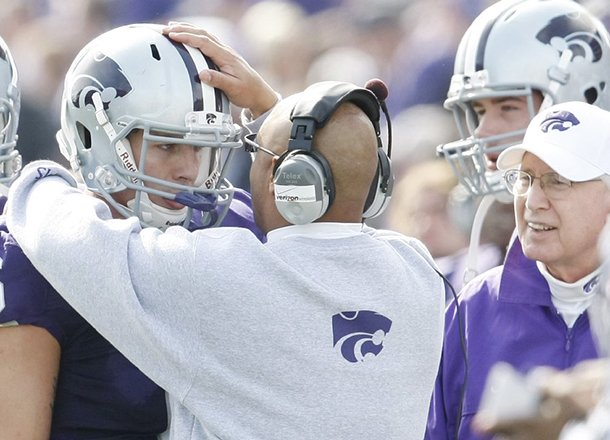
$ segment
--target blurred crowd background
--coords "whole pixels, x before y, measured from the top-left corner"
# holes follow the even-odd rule
[[[77,52],[92,38],[113,27],[134,22],[152,22],[165,23],[169,20],[184,20],[204,26],[242,54],[280,94],[289,95],[319,80],[341,80],[363,85],[369,78],[380,77],[389,85],[390,93],[387,104],[396,127],[394,139],[394,162],[413,162],[434,156],[434,144],[454,135],[450,113],[440,110],[453,67],[453,57],[460,38],[467,25],[486,4],[486,0],[153,0],[2,0],[3,6],[0,11],[1,34],[13,52],[19,71],[24,103],[20,129],[20,148],[26,162],[35,158],[57,156],[56,148],[49,140],[58,127],[59,101],[64,75]]]
[[[452,72],[455,52],[465,30],[477,14],[495,0],[68,0],[2,0],[0,11],[1,34],[13,52],[19,71],[22,90],[22,110],[19,129],[19,147],[26,163],[34,159],[50,158],[68,165],[58,151],[54,136],[59,126],[59,102],[65,73],[78,51],[92,38],[113,27],[134,22],[166,23],[170,20],[188,21],[203,26],[239,52],[279,92],[285,96],[301,90],[313,82],[324,80],[340,80],[362,85],[369,79],[379,77],[388,84],[390,92],[387,103],[393,123],[392,159],[397,185],[388,213],[374,225],[390,227],[422,239],[435,257],[453,254],[466,245],[476,202],[454,190],[457,183],[449,167],[436,157],[436,145],[458,138],[451,114],[442,107]],[[502,243],[513,229],[512,216],[505,213],[490,219],[489,240]],[[237,186],[248,188],[248,155],[237,157],[231,181]],[[606,0],[582,0],[582,4],[608,24],[610,20],[610,2]]]

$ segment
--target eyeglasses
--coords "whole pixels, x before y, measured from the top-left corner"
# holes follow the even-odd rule
[[[555,172],[546,173],[541,176],[534,176],[524,171],[516,169],[509,169],[504,174],[504,182],[509,192],[516,196],[525,196],[529,191],[535,179],[539,179],[541,188],[549,198],[558,199],[566,197],[573,185],[577,183],[585,183],[583,182],[574,182],[561,176]],[[602,179],[593,179],[586,182],[598,180]]]
[[[261,151],[273,157],[278,157],[275,153],[268,149],[259,145],[255,140],[256,138],[256,133],[252,133],[245,136],[245,150],[250,153],[252,161],[254,161],[256,152],[260,150]]]

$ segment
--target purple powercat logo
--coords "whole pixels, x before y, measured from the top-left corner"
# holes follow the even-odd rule
[[[375,358],[383,350],[383,342],[391,327],[392,321],[386,317],[376,312],[367,310],[360,311],[349,311],[338,313],[332,317],[333,343],[334,347],[344,359],[352,363],[363,362]]]
[[[590,280],[583,286],[583,290],[585,294],[589,294],[593,292],[599,284],[600,278],[599,280],[599,276],[595,276]]]
[[[542,132],[546,133],[552,130],[565,131],[572,127],[580,124],[580,121],[571,112],[563,110],[559,110],[548,113],[544,119],[540,124],[540,128]]]
[[[89,106],[94,107],[92,96],[96,92],[100,94],[105,110],[108,110],[110,104],[113,100],[122,98],[132,92],[133,88],[120,66],[115,60],[103,53],[92,51],[85,55],[74,70],[73,77],[74,77],[71,89],[72,102],[75,107],[82,108]]]

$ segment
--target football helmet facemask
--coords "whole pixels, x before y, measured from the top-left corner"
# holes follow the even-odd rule
[[[232,122],[228,100],[222,92],[201,82],[198,73],[204,69],[216,68],[212,61],[198,50],[172,40],[162,34],[160,25],[137,24],[120,27],[102,34],[83,48],[73,62],[66,76],[61,105],[61,128],[57,135],[61,151],[89,189],[102,196],[124,217],[136,215],[144,226],[151,226],[163,229],[172,225],[188,226],[195,215],[199,221],[198,227],[219,225],[231,204],[234,188],[224,177],[224,170],[234,151],[242,145],[240,138],[241,128]],[[200,162],[198,176],[194,182],[170,181],[147,174],[147,157],[152,144],[176,147],[185,146],[198,150],[196,157]],[[142,130],[142,144],[138,162],[128,137],[135,130]],[[112,195],[125,189],[135,190],[135,196],[127,204],[119,204]],[[151,201],[151,195],[179,203],[183,209],[169,209]]]
[[[19,118],[20,104],[20,90],[18,84],[18,76],[15,64],[8,47],[4,40],[0,37],[0,185],[8,186],[14,178],[16,178],[22,166],[22,159],[16,147],[18,122]]]
[[[444,107],[453,113],[462,139],[438,146],[437,152],[448,160],[461,183],[475,196],[494,194],[498,200],[506,200],[500,172],[487,169],[485,154],[498,153],[522,138],[526,128],[483,138],[475,134],[479,121],[471,103],[486,98],[525,97],[531,119],[538,110],[532,94],[542,94],[542,108],[564,101],[584,101],[610,110],[610,38],[603,24],[580,5],[571,0],[502,0],[489,7],[478,16],[464,34],[457,51],[453,75]]]

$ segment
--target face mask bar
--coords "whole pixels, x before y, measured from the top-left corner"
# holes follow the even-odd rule
[[[18,175],[22,167],[22,157],[16,149],[18,112],[18,105],[14,104],[4,98],[0,100],[0,118],[5,122],[0,133],[0,138],[2,141],[0,144],[0,184],[9,185]]]
[[[225,177],[226,166],[235,151],[242,147],[240,127],[230,122],[230,115],[220,114],[228,117],[219,121],[220,125],[199,124],[199,115],[188,114],[187,119],[187,127],[178,127],[166,124],[155,123],[154,129],[149,122],[140,120],[120,121],[118,125],[124,126],[112,140],[110,147],[119,154],[116,148],[117,143],[129,144],[125,141],[127,134],[136,129],[144,130],[139,164],[128,169],[124,166],[124,160],[118,158],[112,163],[96,169],[95,176],[96,187],[92,190],[99,193],[123,216],[137,215],[144,226],[150,226],[144,217],[143,207],[153,205],[147,195],[154,195],[186,205],[184,221],[171,223],[188,227],[193,217],[193,210],[197,211],[198,227],[218,226],[228,211],[232,199],[234,188]],[[209,149],[210,161],[205,163],[209,168],[198,173],[204,177],[198,185],[185,185],[153,177],[146,174],[146,158],[150,143],[178,145]],[[124,189],[136,190],[136,196],[129,208],[115,202],[111,194]],[[228,157],[221,166],[221,149],[229,149]],[[218,115],[205,112],[207,117],[218,117]],[[164,210],[158,206],[155,210]]]
[[[489,98],[493,99],[505,97],[526,96],[530,120],[536,113],[531,88],[510,90],[492,91],[488,89],[478,90],[464,90],[445,101],[445,107],[453,112],[455,121],[462,139],[437,146],[437,155],[446,159],[460,182],[471,195],[480,196],[491,194],[503,198],[507,192],[499,172],[487,168],[486,154],[498,153],[512,145],[519,143],[525,132],[525,128],[482,138],[476,136],[475,131],[478,125],[478,118],[472,106],[472,101]]]

